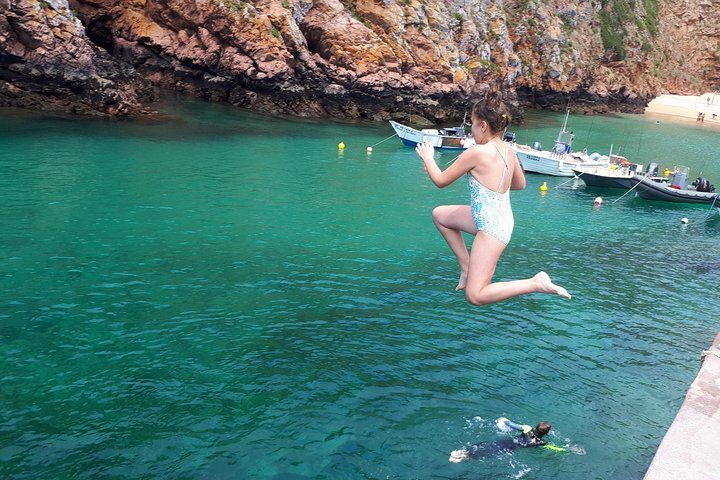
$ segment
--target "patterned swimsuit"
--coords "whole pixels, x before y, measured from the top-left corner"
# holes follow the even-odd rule
[[[503,193],[499,192],[505,177],[505,173],[509,171],[506,159],[509,147],[506,146],[505,157],[495,145],[504,163],[504,170],[497,191],[493,191],[483,185],[469,172],[467,173],[469,184],[471,213],[477,229],[490,235],[506,245],[509,243],[514,225],[514,220],[509,197],[510,187]]]

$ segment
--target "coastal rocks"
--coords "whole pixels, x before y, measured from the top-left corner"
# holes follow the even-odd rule
[[[610,111],[642,112],[649,100],[661,93],[669,91],[678,94],[697,94],[711,89],[717,81],[720,52],[717,47],[720,43],[719,13],[717,3],[706,0],[685,0],[679,3],[659,0],[640,2],[617,0],[613,2],[569,5],[563,2],[539,2],[535,0],[509,0],[508,15],[515,50],[522,60],[523,70],[516,83],[523,104],[563,110],[568,103],[576,110],[600,113]]]
[[[308,116],[385,119],[406,116],[435,122],[461,119],[471,102],[492,90],[502,93],[516,118],[521,117],[521,105],[563,110],[569,103],[574,110],[590,113],[613,111],[641,112],[650,99],[662,92],[691,93],[707,90],[718,75],[718,14],[711,0],[683,0],[677,5],[666,0],[596,2],[572,4],[559,1],[519,0],[448,3],[435,0],[175,0],[70,0],[71,12],[63,1],[0,0],[10,12],[0,33],[3,40],[0,98],[16,98],[29,89],[22,79],[47,71],[63,80],[34,90],[39,104],[44,96],[66,98],[64,82],[77,81],[69,91],[80,90],[96,104],[116,96],[112,108],[93,107],[94,111],[135,110],[147,83],[204,98],[272,113]],[[60,25],[38,13],[43,9],[63,13]],[[33,6],[27,15],[17,11]]]
[[[459,51],[454,39],[460,30],[447,28],[453,16],[446,6],[433,6],[426,11],[390,2],[383,6],[365,0],[346,5],[337,0],[244,2],[239,0],[192,2],[185,0],[150,0],[121,5],[109,0],[73,0],[72,5],[87,29],[88,36],[117,58],[130,62],[137,71],[157,85],[194,94],[199,97],[275,113],[299,115],[386,119],[400,109],[433,119],[447,116],[445,111],[435,113],[439,104],[461,117],[474,94],[488,89],[496,80],[492,75],[457,75]],[[505,95],[514,103],[514,93],[510,88]]]
[[[24,107],[49,111],[56,111],[96,115],[129,115],[150,113],[144,104],[153,100],[153,91],[149,84],[135,74],[131,66],[119,62],[87,39],[82,25],[69,8],[65,0],[36,1],[32,0],[0,0],[0,99],[0,106]]]

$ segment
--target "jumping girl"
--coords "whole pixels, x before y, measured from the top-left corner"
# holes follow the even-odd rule
[[[570,300],[571,295],[563,288],[553,283],[547,273],[541,271],[530,279],[491,283],[499,259],[510,239],[514,225],[514,221],[509,198],[510,190],[519,190],[525,188],[526,182],[522,168],[514,151],[499,137],[510,122],[509,112],[498,99],[488,98],[483,102],[477,102],[472,109],[472,133],[476,145],[463,152],[453,164],[442,172],[434,158],[434,148],[427,142],[417,145],[416,151],[424,163],[424,167],[433,183],[440,188],[450,185],[463,175],[467,174],[470,190],[470,205],[446,205],[436,207],[433,211],[433,221],[457,259],[461,272],[457,290],[465,289],[466,301],[477,306],[499,302],[512,297],[532,293],[542,293],[555,294]],[[469,253],[462,236],[463,231],[476,236]]]

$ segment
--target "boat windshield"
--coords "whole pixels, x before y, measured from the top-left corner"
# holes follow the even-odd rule
[[[442,135],[453,136],[464,137],[466,136],[465,129],[462,127],[450,127],[442,130],[441,129],[441,133]]]
[[[563,131],[559,133],[557,141],[559,143],[563,143],[571,146],[574,139],[574,135],[573,132]]]
[[[684,174],[686,177],[689,176],[689,171],[690,171],[689,167],[678,165],[674,167],[674,174]]]

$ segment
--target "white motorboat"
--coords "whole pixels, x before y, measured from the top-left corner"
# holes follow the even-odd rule
[[[464,150],[473,146],[475,142],[471,134],[466,134],[464,126],[456,127],[450,127],[439,129],[426,129],[418,130],[399,123],[394,121],[389,121],[398,136],[405,145],[414,147],[419,143],[427,141],[434,147],[439,149],[456,150]]]
[[[608,157],[597,155],[590,156],[585,152],[571,152],[571,146],[575,134],[566,130],[569,113],[568,109],[561,129],[552,150],[543,150],[538,141],[533,147],[513,143],[513,148],[522,164],[525,171],[535,173],[556,176],[571,177],[575,175],[573,168],[607,167],[609,163]]]

